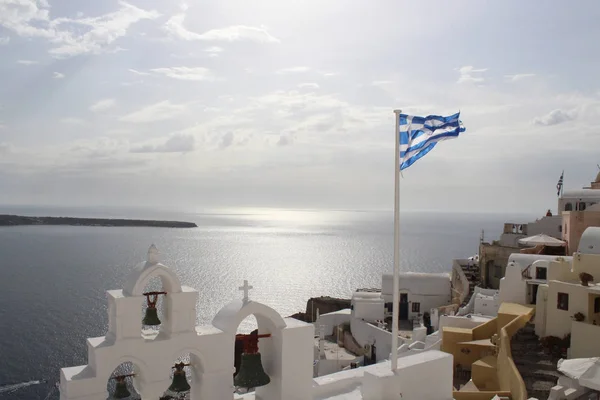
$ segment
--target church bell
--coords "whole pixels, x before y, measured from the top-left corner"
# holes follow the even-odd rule
[[[176,392],[176,393],[189,391],[191,388],[187,380],[186,374],[183,368],[187,364],[181,363],[175,365],[175,372],[174,372],[172,384],[170,385],[168,390],[172,392]]]
[[[127,398],[131,396],[131,394],[127,387],[126,382],[124,378],[120,379],[116,379],[116,386],[112,398],[117,399],[122,399]]]
[[[249,388],[253,388],[266,385],[270,383],[270,377],[265,372],[262,366],[261,357],[261,353],[249,354],[244,353],[242,355],[240,367],[239,371],[234,378],[234,385],[238,387]]]
[[[159,292],[152,292],[146,294],[147,300],[147,306],[144,318],[143,317],[142,323],[143,325],[152,326],[160,325],[161,323],[160,319],[158,318],[158,314],[156,306],[157,301]]]
[[[151,307],[149,306],[146,310],[145,315],[142,321],[143,325],[152,326],[160,325],[161,323],[160,318],[159,320],[158,315],[156,307]]]

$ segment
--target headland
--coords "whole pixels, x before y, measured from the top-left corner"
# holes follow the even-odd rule
[[[194,228],[198,226],[194,223],[190,222],[173,221],[151,220],[123,219],[101,218],[56,217],[44,217],[24,216],[0,214],[0,226],[46,225],[90,226],[109,227],[147,227],[170,228]]]

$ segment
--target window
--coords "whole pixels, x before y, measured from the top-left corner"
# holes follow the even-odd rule
[[[561,224],[558,228],[558,231],[562,233],[562,226]]]
[[[579,201],[578,206],[579,211],[584,211],[586,208],[586,203],[584,202],[580,202]]]
[[[388,312],[392,312],[393,310],[393,303],[391,302],[387,302],[389,303],[385,303],[385,307]]]
[[[419,313],[420,311],[420,303],[418,302],[413,302],[412,305],[412,312],[414,312]]]
[[[572,211],[573,209],[573,207],[571,203],[569,202],[570,203],[566,203],[565,206],[564,211]]]
[[[558,294],[557,309],[568,311],[569,295],[566,293],[561,293],[559,292]]]
[[[539,279],[543,280],[547,279],[547,269],[543,267],[536,267],[536,279]]]
[[[600,297],[596,297],[594,300],[594,313],[600,313]]]

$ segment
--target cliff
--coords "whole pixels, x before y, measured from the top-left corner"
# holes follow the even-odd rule
[[[327,296],[320,296],[322,297],[310,298],[307,303],[306,311],[297,313],[291,316],[290,317],[307,322],[314,322],[316,318],[317,308],[320,314],[324,314],[349,308],[351,303],[350,299],[344,299],[334,298]]]
[[[0,226],[38,225],[59,225],[82,226],[128,227],[151,227],[174,228],[193,228],[198,226],[194,223],[189,222],[171,221],[145,220],[123,219],[78,218],[68,217],[34,217],[28,216],[6,215],[0,214]]]

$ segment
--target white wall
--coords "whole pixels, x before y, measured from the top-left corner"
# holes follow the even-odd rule
[[[441,316],[439,325],[438,332],[442,330],[443,327],[451,327],[472,329],[488,321],[488,318],[475,317],[469,318],[462,316]]]
[[[500,281],[500,291],[499,296],[500,302],[507,302],[521,304],[527,304],[526,298],[527,296],[527,282],[523,279],[521,266],[514,262],[509,262],[506,268],[505,275]]]
[[[498,295],[489,296],[481,294],[475,294],[474,314],[490,316],[497,316],[500,305],[500,300]]]
[[[386,359],[389,359],[389,355],[391,351],[391,341],[392,337],[391,332],[385,330],[377,327],[358,319],[351,319],[351,331],[353,336],[360,345],[364,347],[367,344],[371,345],[374,343],[376,347],[376,356],[378,361]],[[399,337],[399,346],[403,343],[403,339]]]
[[[433,274],[406,272],[399,275],[400,286],[399,293],[406,293],[409,302],[408,311],[408,319],[414,318],[419,314],[430,311],[430,309],[450,304],[452,299],[451,294],[451,282],[449,274]],[[381,294],[386,303],[393,301],[393,275],[385,273],[382,277],[382,290]],[[413,303],[420,303],[419,312],[413,312]]]
[[[547,301],[548,293],[548,284],[542,284],[538,286],[538,290],[536,300],[536,308],[534,320],[535,326],[535,333],[539,338],[546,336]]]
[[[453,363],[451,355],[440,351],[433,350],[398,359],[398,370],[396,374],[392,373],[387,364],[375,365],[365,371],[362,388],[362,396],[364,400],[376,400],[399,399],[401,394],[401,400],[452,400],[453,380]]]
[[[565,191],[563,195],[559,200],[558,206],[560,211],[564,211],[564,207],[567,202],[571,202],[574,211],[576,208],[576,204],[579,202],[585,202],[587,207],[591,207],[591,203],[596,203],[600,202],[600,190],[588,189],[582,189],[576,190]]]
[[[351,302],[352,308],[352,316],[355,318],[362,319],[366,321],[373,322],[385,319],[385,307],[384,300],[379,293],[367,292],[354,292]]]
[[[397,399],[402,392],[402,400],[452,400],[452,355],[443,352],[433,350],[398,359],[399,374],[391,374],[389,361],[368,366],[344,371],[314,379],[312,394],[314,400],[357,398],[361,395],[364,400],[374,400]],[[434,376],[436,379],[427,379]]]
[[[340,360],[332,359],[320,359],[317,365],[318,371],[318,376],[322,376],[332,374],[341,371],[352,363],[355,362],[362,362],[364,356],[358,356],[353,359],[344,359]]]
[[[336,312],[321,314],[314,324],[316,331],[322,326],[326,335],[332,335],[335,327],[341,324],[345,323],[350,322],[351,318],[351,309],[344,309]]]
[[[497,297],[500,291],[493,289],[486,289],[476,286],[472,296],[468,303],[463,307],[458,310],[457,315],[462,316],[469,314],[475,313],[475,304],[476,294],[481,294],[487,296]]]
[[[588,317],[588,290],[579,284],[573,284],[564,282],[550,281],[548,289],[546,323],[546,336],[556,336],[561,338],[571,332],[572,316],[578,312],[582,313]],[[562,310],[557,308],[558,294],[560,292],[569,294],[569,301],[568,310]]]
[[[579,358],[600,357],[600,341],[598,340],[600,337],[600,326],[589,324],[589,323],[573,321],[572,323],[571,340],[571,345],[569,358]]]
[[[557,258],[557,256],[549,255],[527,254],[518,253],[514,253],[509,256],[507,264],[508,266],[512,262],[520,266],[521,270],[523,270],[537,260],[546,260],[555,261]],[[572,260],[572,256],[562,256],[563,259],[570,264]]]
[[[562,234],[560,228],[562,224],[562,216],[559,214],[548,217],[544,217],[536,221],[527,224],[527,232],[528,236],[532,236],[540,234],[544,234],[552,236],[552,237],[561,238]]]
[[[399,287],[401,291],[407,291],[411,293],[430,295],[445,294],[450,291],[450,283],[451,285],[450,275],[446,273],[441,274],[427,273],[404,272],[399,274]],[[383,274],[382,279],[382,290],[381,294],[384,296],[392,296],[393,292],[393,274]]]

